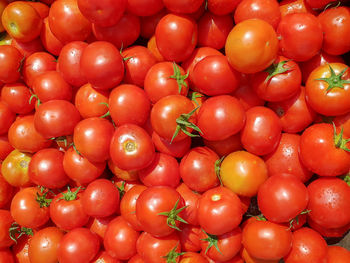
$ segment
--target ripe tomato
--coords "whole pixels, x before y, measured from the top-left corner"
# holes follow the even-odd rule
[[[275,31],[271,25],[263,20],[259,19],[249,19],[241,22],[234,26],[226,39],[225,50],[226,55],[231,65],[238,71],[244,73],[256,73],[270,66],[275,59],[278,49],[278,39]]]
[[[136,243],[139,237],[140,233],[133,229],[123,217],[118,216],[109,223],[106,231],[104,237],[104,246],[108,254],[117,259],[123,260],[127,260],[136,254]]]
[[[2,262],[11,263],[15,263],[13,254],[11,250],[9,249],[2,249],[4,250],[0,250],[0,259]]]
[[[14,244],[15,243],[10,237],[9,233],[9,229],[12,225],[14,223],[14,219],[13,219],[9,210],[6,210],[0,209],[0,249],[8,248]]]
[[[142,128],[136,125],[132,124],[124,124],[116,129],[113,135],[110,145],[110,156],[112,160],[120,169],[127,170],[139,170],[146,167],[151,164],[151,163],[155,157],[155,149],[151,138],[146,131]]]
[[[6,134],[11,126],[14,122],[16,117],[16,114],[10,110],[10,109],[8,105],[2,101],[0,101],[0,134]]]
[[[166,186],[153,186],[155,187],[150,187],[143,191],[138,198],[136,204],[136,216],[140,223],[143,230],[157,237],[163,237],[169,235],[176,230],[179,230],[179,226],[180,222],[185,222],[182,218],[182,213],[185,204],[183,199],[179,193],[173,188]]]
[[[191,190],[186,184],[182,183],[176,188],[176,190],[182,197],[184,199],[186,208],[183,210],[182,215],[183,219],[187,222],[192,225],[198,225],[198,203],[200,196],[200,194]]]
[[[92,262],[97,263],[101,262],[106,263],[120,263],[121,261],[109,255],[106,251],[102,250],[100,250],[100,251],[94,259],[94,261]],[[130,262],[129,260],[128,262]]]
[[[205,145],[211,149],[215,152],[221,157],[229,154],[235,151],[242,150],[242,146],[239,133],[237,133],[227,138],[227,139],[215,141],[203,140]]]
[[[344,115],[338,116],[333,119],[333,121],[337,128],[339,129],[343,128],[343,132],[344,136],[350,138],[350,112]]]
[[[13,83],[17,81],[20,77],[20,72],[22,65],[24,57],[18,50],[18,49],[12,46],[8,45],[0,45],[0,64],[2,65],[0,69],[0,81],[4,83]]]
[[[193,252],[187,252],[181,256],[179,263],[207,263],[208,261],[205,257],[200,254]],[[241,262],[236,262],[239,263]]]
[[[208,10],[214,14],[219,15],[225,15],[233,12],[237,6],[239,4],[240,0],[208,0],[207,2]]]
[[[225,186],[237,194],[243,196],[251,197],[256,195],[260,186],[268,177],[268,173],[266,165],[262,159],[257,156],[245,151],[238,151],[232,153],[225,157],[220,167],[220,176],[222,180],[224,186]]]
[[[40,230],[34,234],[29,243],[28,251],[30,262],[41,263],[55,263],[58,261],[58,257],[57,252],[60,242],[64,235],[63,231],[56,227],[48,227]]]
[[[191,146],[191,137],[187,137],[180,141],[171,143],[165,139],[159,136],[156,132],[152,132],[152,142],[153,142],[156,149],[158,151],[162,153],[168,154],[176,158],[180,158],[182,157],[187,153]]]
[[[187,225],[182,226],[182,230],[179,234],[181,246],[182,250],[188,252],[197,252],[201,250],[201,244],[200,235],[202,231],[199,226]]]
[[[127,11],[141,17],[148,17],[153,15],[161,11],[164,6],[164,4],[162,0],[128,0],[127,3]]]
[[[215,235],[221,235],[233,230],[241,223],[243,212],[240,200],[236,194],[226,187],[221,186],[219,187],[211,188],[211,189],[203,193],[199,200],[198,207],[198,218],[199,224],[204,231],[210,234]],[[221,224],[217,224],[218,221]]]
[[[24,57],[27,57],[35,53],[35,52],[39,52],[44,50],[44,48],[41,42],[40,38],[34,38],[36,39],[29,41],[31,42],[21,42],[17,41],[14,39],[12,39],[11,45],[17,48]]]
[[[327,263],[345,263],[349,261],[350,261],[350,253],[346,248],[338,246],[328,246],[327,251]]]
[[[47,15],[42,22],[44,23],[41,31],[40,38],[42,44],[47,51],[56,56],[59,56],[61,51],[63,47],[63,43],[59,40],[57,38],[52,32],[49,25],[48,19]],[[42,3],[40,2],[33,2],[36,3]]]
[[[11,185],[5,180],[0,172],[0,209],[5,207],[12,199],[15,192],[15,188]],[[1,172],[1,164],[0,166],[0,170]]]
[[[3,161],[9,153],[13,150],[14,150],[13,146],[9,143],[7,134],[0,136],[0,160]]]
[[[194,20],[186,16],[174,14],[168,14],[161,18],[157,25],[155,33],[156,43],[160,53],[165,59],[170,61],[181,62],[187,59],[191,54],[195,48],[197,42],[198,32],[197,25]]]
[[[7,84],[2,87],[1,92],[1,100],[7,104],[9,106],[10,110],[16,113],[21,114],[27,114],[31,112],[34,108],[35,102],[35,100],[30,101],[31,95],[32,95],[30,91],[27,86],[21,83],[14,83],[12,84]]]

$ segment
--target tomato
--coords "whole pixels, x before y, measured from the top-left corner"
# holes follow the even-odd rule
[[[78,111],[73,104],[65,100],[50,100],[40,105],[37,109],[34,115],[34,127],[43,137],[48,139],[73,134],[73,130],[76,125],[80,120],[80,115]]]
[[[111,43],[119,49],[130,46],[132,44],[137,40],[140,34],[140,18],[130,13],[125,12],[118,22],[114,25],[108,27],[104,27],[93,24],[93,33],[96,38],[101,41],[107,41]]]
[[[104,179],[97,179],[88,185],[84,192],[81,200],[84,212],[90,216],[97,217],[104,217],[109,216],[116,212],[119,206],[119,191],[111,181]]]
[[[144,17],[148,17],[153,15],[161,11],[164,6],[164,4],[162,0],[128,0],[127,3],[127,11],[138,16]]]
[[[350,111],[350,83],[349,85],[350,77],[348,68],[345,64],[339,63],[332,63],[320,66],[311,73],[306,83],[306,99],[308,104],[318,113],[328,116],[335,116],[344,114]]]
[[[320,234],[313,230],[309,228],[301,228],[293,233],[293,237],[292,248],[288,254],[284,258],[285,262],[288,263],[320,262],[324,263],[328,261],[326,260],[327,252],[327,244]]]
[[[9,143],[7,134],[0,136],[0,161],[3,161],[7,156],[10,152],[14,150],[13,146]]]
[[[151,103],[145,91],[137,86],[132,84],[122,84],[113,89],[109,97],[109,111],[114,122],[118,126],[129,123],[138,125],[142,126],[148,119],[151,108]]]
[[[42,44],[45,48],[47,51],[56,56],[59,56],[61,51],[63,47],[63,43],[59,40],[57,38],[52,32],[49,25],[48,19],[46,16],[43,21],[44,24],[43,25],[40,35],[40,39]],[[40,2],[33,2],[36,3],[42,3]]]
[[[19,151],[20,150],[15,149],[8,155],[2,163],[1,168],[1,173],[4,179],[11,185],[15,187],[24,187],[30,185],[30,181],[28,173],[28,168],[32,155],[28,153],[24,153]]]
[[[196,12],[201,6],[204,1],[205,0],[187,0],[175,1],[177,2],[170,0],[163,0],[163,2],[166,8],[173,13],[186,14],[190,14]]]
[[[112,220],[108,225],[104,238],[104,246],[107,252],[113,257],[121,260],[125,260],[129,259],[136,254],[136,243],[140,235],[137,231],[133,229],[123,217],[119,216]]]
[[[345,234],[345,233],[349,231],[350,224],[343,226],[339,228],[326,228],[318,224],[309,217],[308,216],[307,221],[308,225],[324,237],[328,238],[342,238]]]
[[[70,230],[81,227],[87,224],[89,217],[84,211],[81,198],[82,198],[82,192],[80,188],[76,188],[72,189],[65,190],[67,191],[62,192],[55,196],[50,205],[50,215],[51,219],[56,226],[62,229],[66,230]],[[71,233],[72,231],[68,232]],[[66,219],[69,218],[69,220]]]
[[[138,171],[133,170],[129,171],[124,170],[120,169],[117,165],[116,166],[110,158],[107,163],[108,163],[108,167],[115,177],[121,180],[130,181],[130,182],[135,181],[137,181],[139,177]]]
[[[136,85],[140,87],[144,87],[144,81],[147,73],[150,68],[157,62],[156,59],[150,51],[145,47],[136,45],[125,49],[122,53],[122,57],[127,60],[124,62],[125,68],[125,73],[124,77],[123,82]]]
[[[136,202],[136,216],[140,223],[143,230],[157,237],[163,237],[169,235],[176,230],[179,230],[179,226],[180,222],[185,222],[182,218],[182,212],[184,208],[184,201],[180,194],[173,188],[166,186],[154,186],[148,188],[141,193]]]
[[[34,108],[34,104],[35,104],[34,100],[30,101],[31,95],[32,95],[30,91],[27,86],[21,83],[16,83],[12,84],[7,84],[2,87],[1,92],[1,100],[7,104],[9,106],[10,110],[16,113],[21,114],[27,114],[31,112]]]
[[[238,227],[228,232],[218,236],[205,233],[205,232],[201,231],[199,236],[201,241],[200,243],[202,250],[209,258],[215,261],[224,262],[228,261],[235,257],[238,253],[242,246],[241,242],[242,240],[242,230]]]
[[[34,38],[36,39],[29,41],[31,42],[20,42],[14,39],[12,39],[11,45],[17,48],[24,57],[27,57],[37,52],[44,51],[44,48],[41,42],[40,38]]]
[[[161,62],[154,65],[149,69],[145,77],[144,82],[144,88],[148,96],[152,103],[155,103],[160,100],[160,99],[169,95],[178,95],[178,94],[186,96],[188,92],[189,87],[188,76],[183,68],[179,66],[175,63],[173,63],[166,61],[168,62]]]
[[[171,143],[165,139],[159,136],[156,132],[152,132],[152,142],[153,142],[156,149],[158,151],[162,153],[170,155],[176,158],[180,158],[184,156],[187,153],[191,146],[191,137],[187,137],[180,141],[176,142],[171,142]]]
[[[176,188],[176,190],[182,197],[184,199],[186,208],[183,210],[182,215],[183,219],[190,224],[198,226],[196,225],[200,224],[198,222],[198,204],[200,196],[200,194],[191,190],[186,184],[182,183]]]
[[[3,11],[8,4],[9,3],[5,0],[1,0],[0,3],[0,16],[2,16]],[[4,32],[5,30],[4,25],[3,27],[2,23],[0,23],[0,32]]]
[[[277,115],[271,110],[264,107],[259,106],[248,109],[246,113],[246,117],[247,117],[245,125],[241,132],[241,141],[244,148],[251,153],[258,155],[265,155],[270,153],[276,149],[279,143],[281,136],[282,129],[281,122]]]
[[[297,63],[286,58],[282,56],[279,56],[270,67],[263,72],[255,73],[251,78],[252,86],[258,96],[264,100],[269,101],[282,101],[292,97],[300,90],[301,82],[302,78],[300,69]],[[279,88],[283,85],[283,89]]]
[[[310,59],[314,56],[320,51],[322,46],[323,36],[321,25],[315,16],[309,13],[296,13],[294,14],[290,14],[282,18],[279,24],[277,29],[277,33],[280,39],[280,50],[283,56],[298,61],[306,61]]]
[[[267,221],[261,221],[255,220],[246,225],[243,229],[242,238],[242,243],[244,247],[250,255],[259,259],[270,260],[278,260],[287,255],[292,247],[292,240],[293,240],[291,231],[287,227],[283,226]],[[272,247],[275,249],[270,249]]]
[[[248,152],[242,151],[238,151],[227,155],[221,164],[220,169],[220,176],[224,186],[225,186],[237,194],[243,196],[251,197],[256,195],[259,188],[262,184],[268,177],[268,171],[266,165],[262,159],[255,155]]]
[[[84,228],[75,228],[63,236],[60,242],[58,249],[58,261],[61,263],[70,263],[87,262],[91,262],[93,258],[97,255],[100,247],[100,243],[97,235],[93,233],[89,230]]]
[[[258,194],[258,202],[259,208],[263,215],[270,221],[278,223],[289,222],[300,214],[306,209],[309,200],[308,193],[306,186],[296,177],[292,175],[276,175],[270,177],[263,183],[259,189]]]
[[[117,48],[113,45],[105,41],[98,41],[90,44],[84,49],[80,59],[81,69],[82,73],[88,81],[94,88],[98,88],[106,90],[110,89],[114,87],[120,83],[123,78],[124,71],[124,67],[123,60]]]
[[[182,230],[179,234],[180,239],[181,247],[183,251],[186,251],[186,255],[189,252],[197,252],[201,250],[201,243],[200,236],[202,231],[199,226],[187,225],[182,226]]]
[[[315,124],[306,129],[301,136],[300,147],[300,158],[306,167],[313,172],[321,176],[337,176],[349,171],[350,165],[350,154],[347,150],[350,144],[342,136],[341,132],[337,134],[336,128],[330,124],[324,123]]]
[[[16,117],[16,114],[12,111],[10,109],[8,105],[2,101],[0,101],[0,122],[1,126],[0,130],[0,134],[6,134],[11,126],[14,122]]]
[[[147,43],[147,47],[149,50],[151,52],[158,62],[166,61],[165,60],[165,59],[160,53],[156,43],[155,35],[153,35],[149,40]]]
[[[281,16],[283,17],[289,14],[298,13],[307,13],[316,14],[316,12],[308,5],[307,0],[283,0],[280,2],[280,6]]]
[[[11,263],[15,263],[12,251],[8,249],[3,249],[5,250],[0,250],[0,259],[2,262]]]
[[[14,220],[11,215],[10,211],[6,210],[0,209],[0,227],[1,231],[0,232],[0,249],[8,248],[14,244],[15,243],[10,237],[9,233],[9,229],[14,222]]]
[[[307,0],[305,1],[311,8],[318,9],[322,9],[326,7],[327,5],[328,4],[332,2],[331,0]],[[325,9],[324,11],[326,11]]]
[[[289,133],[297,133],[302,131],[312,123],[316,118],[316,112],[310,107],[306,101],[305,92],[305,87],[301,86],[301,88],[299,92],[289,99],[283,101],[277,102],[270,102],[266,105],[271,109],[277,114],[281,121],[283,131]]]
[[[20,77],[20,72],[22,65],[24,57],[23,56],[18,50],[18,49],[12,46],[8,45],[1,45],[0,48],[0,64],[2,65],[0,71],[0,81],[4,83],[13,83],[17,81]]]
[[[136,125],[132,124],[124,124],[117,128],[113,135],[110,145],[110,156],[112,160],[120,169],[127,170],[139,170],[146,167],[151,164],[151,163],[155,157],[155,149],[150,136],[148,134],[144,129]]]
[[[22,71],[23,78],[28,87],[32,87],[35,78],[39,75],[47,71],[52,71],[56,70],[57,63],[55,57],[50,54],[46,52],[35,52],[24,60]]]
[[[80,69],[81,64],[80,62],[83,51],[88,45],[87,43],[80,41],[73,41],[63,46],[58,58],[57,70],[61,73],[66,82],[74,86],[80,87],[87,82],[87,81]]]
[[[86,40],[91,33],[91,24],[89,20],[85,17],[83,15],[79,9],[78,6],[77,0],[61,0],[57,1],[54,1],[50,8],[48,19],[49,25],[52,32],[57,38],[59,40],[64,44],[74,41],[82,41]],[[68,23],[70,26],[66,27]]]
[[[187,59],[191,54],[195,48],[196,44],[197,44],[198,32],[197,26],[194,20],[186,16],[174,14],[167,14],[162,18],[157,25],[155,33],[156,43],[160,53],[165,59],[170,61],[181,62]]]
[[[205,257],[200,254],[192,252],[186,252],[186,253],[182,255],[180,260],[179,263],[207,263],[208,261]]]
[[[15,188],[11,185],[5,180],[0,172],[0,208],[4,208],[12,199],[15,192]],[[1,164],[0,166],[0,170],[1,172]]]
[[[350,253],[346,248],[338,246],[328,246],[327,253],[327,263],[345,263],[350,260]]]
[[[228,94],[232,93],[238,86],[239,82],[239,76],[238,72],[231,67],[226,57],[221,55],[215,56],[209,56],[204,58],[196,64],[194,68],[193,67],[192,78],[193,83],[195,86],[197,91],[209,96]]]
[[[327,177],[323,178],[319,178],[312,182],[308,187],[309,196],[309,200],[308,209],[311,210],[308,215],[314,222],[322,227],[327,228],[340,228],[350,223],[350,216],[349,203],[346,201],[350,194],[350,189],[345,182],[338,178],[332,178]]]
[[[301,140],[300,135],[296,134],[282,133],[281,139],[278,146],[276,150],[263,157],[268,170],[269,176],[281,175],[282,174],[289,174],[293,175],[299,179],[304,183],[308,181],[311,177],[313,173],[307,169],[301,161],[299,156],[300,140]]]
[[[35,8],[23,1],[18,1],[8,4],[3,12],[2,17],[2,24],[7,32],[15,39],[22,42],[28,42],[35,39],[40,35],[42,24],[42,20],[39,14],[35,9]]]
[[[137,242],[137,253],[140,255],[143,262],[156,263],[166,263],[169,258],[176,262],[178,259],[180,250],[181,250],[179,243],[179,238],[177,234],[173,233],[167,236],[163,237],[155,237],[150,234],[144,231],[140,236]]]
[[[225,45],[226,39],[229,33],[233,27],[233,18],[229,15],[218,16],[207,11],[198,21],[198,46],[211,47],[218,50],[222,49]]]
[[[226,138],[228,139],[214,141],[204,140],[204,144],[215,152],[221,157],[229,154],[232,152],[237,151],[242,149],[242,147],[239,133],[238,133]]]
[[[167,9],[161,9],[152,15],[146,16],[142,16],[140,17],[141,25],[141,31],[140,33],[141,37],[146,38],[144,39],[149,39],[155,34],[155,30],[158,23],[161,18],[168,13]],[[149,1],[143,1],[144,3],[148,5],[148,9],[143,9],[142,12],[146,12],[151,9],[149,6],[150,5]],[[128,0],[129,6],[132,5],[132,0]],[[137,1],[141,1],[139,0],[134,0]],[[158,1],[160,0],[156,0],[154,1]],[[129,12],[133,13],[132,11]]]
[[[272,64],[277,54],[278,48],[278,39],[275,31],[271,25],[263,20],[259,19],[249,19],[241,22],[234,26],[226,39],[225,52],[229,62],[237,71],[244,73],[256,73],[266,68]]]
[[[42,19],[46,18],[48,16],[49,12],[49,6],[46,4],[42,2],[29,2],[31,3],[27,3],[29,4],[36,10]]]
[[[97,178],[102,175],[103,171],[105,170],[106,164],[105,162],[95,163],[96,162],[91,162],[86,158],[82,156],[75,151],[73,147],[71,147],[64,153],[63,163],[63,167],[65,172],[69,178],[73,180],[79,185],[85,185],[91,182]]]
[[[90,22],[105,27],[115,25],[121,18],[123,14],[126,9],[127,4],[127,0],[119,0],[115,1],[107,0],[102,1],[86,0],[78,0],[77,3],[80,11],[86,19],[87,18]]]
[[[208,2],[207,6],[209,11],[217,15],[225,15],[230,13],[235,10],[240,1],[241,0],[210,0],[206,1]]]
[[[59,229],[55,227],[48,227],[42,229],[35,233],[31,240],[29,244],[29,250],[28,248],[30,262],[37,263],[55,263],[58,261],[57,254],[58,247],[63,236],[64,236],[63,232]]]
[[[343,128],[343,133],[345,137],[349,137],[350,139],[350,112],[344,115],[338,116],[333,119],[333,121],[337,128],[339,129]]]
[[[202,192],[206,191],[218,185],[219,181],[217,175],[216,167],[216,163],[219,159],[218,155],[208,147],[195,147],[190,150],[181,160],[180,167],[180,174],[183,181],[188,187],[195,191]]]
[[[239,101],[235,97],[228,95],[220,95],[209,98],[205,101],[200,108],[198,115],[197,122],[198,128],[202,131],[201,135],[204,139],[213,141],[218,140],[223,140],[240,131],[243,127],[246,119],[244,110],[242,106]]]
[[[33,83],[32,88],[34,92],[38,97],[41,102],[46,102],[50,100],[65,100],[70,101],[72,97],[72,87],[65,81],[60,73],[56,71],[47,71],[36,77]]]
[[[100,250],[100,251],[95,258],[93,262],[96,263],[102,262],[107,263],[119,263],[122,262],[117,259],[109,255],[106,251],[102,250]]]
[[[17,243],[12,246],[12,252],[14,256],[16,261],[14,262],[23,263],[30,263],[29,254],[29,243],[32,237],[31,235],[22,235],[17,241]]]
[[[267,0],[269,1],[261,0],[243,0],[239,2],[239,3],[234,13],[234,19],[236,24],[248,19],[257,18],[264,20],[270,24],[276,29],[279,23],[281,18],[280,7],[276,0]]]
[[[10,209],[11,215],[16,222],[20,225],[24,227],[31,228],[37,228],[44,225],[48,221],[50,217],[49,210],[49,206],[50,202],[47,198],[48,193],[41,190],[37,187],[29,187],[23,189],[16,193],[12,200]]]

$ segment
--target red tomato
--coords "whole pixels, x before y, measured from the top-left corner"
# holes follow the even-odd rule
[[[243,213],[240,200],[236,194],[226,187],[221,186],[219,187],[211,188],[211,189],[203,193],[199,200],[198,207],[198,218],[199,224],[203,230],[210,234],[215,235],[221,235],[233,230],[238,227],[241,222]],[[218,221],[221,224],[217,224]]]
[[[14,150],[13,146],[9,143],[7,134],[0,136],[0,160],[3,161],[7,156],[10,152]]]
[[[11,126],[14,122],[16,117],[16,114],[10,110],[9,106],[2,101],[0,99],[0,134],[6,134]]]
[[[183,230],[179,233],[180,239],[181,247],[183,251],[186,251],[186,255],[189,252],[197,252],[201,250],[201,243],[200,236],[202,231],[199,227],[191,225],[184,225],[181,230]]]
[[[112,216],[100,218],[90,218],[90,220],[88,224],[85,226],[89,228],[91,232],[96,233],[100,238],[100,240],[103,240],[108,223],[115,218],[115,215],[112,215]]]
[[[0,64],[2,65],[0,69],[0,81],[4,83],[13,83],[17,81],[20,77],[20,70],[21,70],[24,57],[18,50],[18,49],[12,46],[8,45],[1,45],[0,48]]]
[[[56,56],[59,56],[61,51],[63,47],[63,43],[59,40],[57,38],[52,32],[49,25],[48,19],[46,16],[43,21],[45,23],[44,24],[41,31],[40,38],[42,44],[45,48],[47,51]],[[33,2],[36,3],[42,3],[40,2]]]
[[[133,229],[123,217],[119,216],[112,220],[108,225],[104,238],[104,246],[109,255],[117,259],[123,260],[127,260],[136,254],[136,243],[140,235],[137,231]]]
[[[276,33],[273,27],[268,23],[260,19],[249,19],[241,22],[234,26],[226,39],[225,50],[226,55],[231,65],[238,71],[244,73],[256,73],[270,66],[275,59],[278,49],[278,41]]]
[[[305,0],[305,1],[311,8],[318,9],[323,9],[328,4],[332,2],[331,0]],[[324,11],[326,11],[325,9]]]
[[[333,121],[337,128],[339,129],[343,128],[343,132],[344,136],[350,138],[350,112],[344,115],[338,116],[333,119]]]
[[[327,263],[345,263],[350,261],[350,251],[343,247],[337,246],[328,246],[327,253]]]
[[[307,221],[308,225],[324,237],[337,238],[342,238],[345,234],[345,233],[349,231],[350,225],[350,224],[344,226],[339,228],[326,228],[318,224],[309,217],[308,216]]]
[[[81,70],[83,75],[94,88],[98,88],[106,90],[110,89],[116,86],[120,83],[123,78],[124,72],[124,67],[123,60],[120,53],[116,47],[110,43],[105,41],[98,41],[90,44],[84,49],[80,59]]]
[[[17,48],[24,57],[27,57],[35,53],[36,52],[44,51],[44,48],[40,39],[41,38],[34,38],[36,39],[29,41],[31,42],[21,42],[17,41],[14,39],[12,39],[11,45]]]
[[[0,259],[2,262],[11,263],[15,263],[13,254],[11,250],[7,249],[2,249],[4,250],[0,250]]]
[[[97,255],[100,247],[100,243],[97,235],[93,233],[89,230],[85,228],[75,228],[63,236],[60,242],[58,249],[58,261],[61,263],[72,263],[87,262],[91,262],[93,258]]]
[[[319,262],[326,263],[327,248],[327,244],[320,234],[313,230],[309,228],[301,228],[293,233],[293,237],[292,248],[288,254],[284,257],[285,263],[294,263]]]
[[[148,17],[153,15],[160,11],[164,6],[164,4],[162,0],[128,0],[127,3],[127,11],[134,14],[138,16],[144,17],[144,16]]]
[[[149,39],[155,34],[155,30],[158,23],[161,18],[169,12],[165,9],[161,9],[152,15],[148,16],[142,16],[140,17],[141,25],[141,31],[140,33],[141,37],[146,38],[144,39]],[[146,1],[140,0],[147,4],[148,6],[149,7],[142,10],[144,12],[146,12],[151,9],[149,6],[150,5],[149,1]],[[160,0],[155,0],[156,2],[160,1],[163,6],[163,2]],[[129,3],[133,1],[133,0],[128,0]],[[139,0],[134,0],[136,1],[141,1]]]
[[[14,222],[14,220],[11,215],[10,211],[1,209],[0,210],[0,249],[8,248],[14,244],[15,243],[10,237],[9,233],[9,229],[12,225]]]
[[[82,41],[86,40],[91,33],[91,24],[89,20],[85,17],[83,15],[79,9],[78,6],[77,0],[61,0],[57,1],[54,1],[50,8],[48,19],[49,25],[52,32],[57,38],[59,40],[64,44],[74,41]]]
[[[184,201],[180,194],[173,188],[166,186],[153,186],[155,187],[150,187],[143,191],[138,198],[136,204],[136,216],[140,223],[143,230],[157,237],[164,237],[169,235],[176,230],[179,230],[179,226],[180,222],[185,222],[182,218],[182,212],[184,209]]]
[[[162,153],[168,154],[176,158],[180,158],[184,156],[187,153],[191,146],[191,137],[187,137],[180,141],[171,143],[165,139],[159,136],[156,132],[152,132],[152,140],[157,151],[161,152]]]
[[[155,149],[152,141],[150,137],[146,131],[140,127],[136,125],[132,124],[125,124],[117,128],[113,135],[110,146],[110,156],[113,162],[120,168],[124,170],[139,170],[146,167],[151,164],[151,163],[155,157]]]
[[[182,197],[184,199],[186,208],[183,210],[182,215],[184,220],[190,224],[194,225],[198,225],[198,203],[200,196],[200,194],[191,190],[186,184],[182,183],[176,188],[176,190]]]
[[[197,41],[198,33],[197,26],[194,20],[186,16],[174,14],[167,14],[162,18],[157,25],[155,33],[156,42],[160,53],[165,59],[170,61],[181,62],[187,59],[191,54],[195,48]]]
[[[182,255],[180,260],[179,263],[207,263],[208,261],[205,257],[200,254],[193,252],[186,252],[186,253]],[[236,262],[239,263],[241,262]]]
[[[163,2],[166,8],[173,13],[188,14],[194,13],[194,12],[198,10],[204,1],[205,0],[181,0],[177,1],[167,0],[163,0]]]
[[[0,208],[4,208],[8,203],[9,205],[9,201],[11,201],[15,192],[15,188],[11,185],[5,180],[0,171]],[[0,170],[1,172],[1,168]]]
[[[30,100],[31,96],[31,92],[27,86],[21,83],[16,83],[12,84],[6,84],[2,87],[1,92],[1,100],[7,104],[9,106],[10,110],[16,113],[21,114],[27,114],[31,112],[34,108],[35,104],[35,99]]]
[[[121,261],[111,256],[105,251],[103,250],[102,252],[100,249],[100,251],[95,258],[93,262],[96,263],[102,262],[105,263],[120,263]]]
[[[214,141],[204,140],[206,139],[203,140],[205,145],[211,149],[219,155],[220,157],[225,156],[231,153],[242,149],[243,148],[241,143],[240,134],[238,133],[226,138],[228,139]]]
[[[308,5],[307,0],[283,0],[280,2],[280,6],[281,16],[283,17],[289,14],[298,13],[310,13],[315,15],[317,13]]]
[[[239,0],[208,0],[207,2],[208,10],[213,13],[217,15],[225,15],[233,12],[239,3],[241,1]]]

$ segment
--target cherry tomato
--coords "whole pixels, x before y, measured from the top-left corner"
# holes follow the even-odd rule
[[[20,72],[24,58],[22,54],[18,51],[18,49],[12,46],[8,45],[1,45],[0,48],[0,64],[2,65],[0,71],[0,81],[4,83],[13,83],[17,81],[20,77]]]
[[[14,122],[16,117],[16,114],[12,111],[10,109],[8,105],[2,101],[0,101],[0,134],[6,134],[11,126]]]
[[[14,83],[12,84],[7,84],[2,87],[1,92],[1,100],[7,104],[11,111],[12,111],[19,114],[27,114],[29,113],[34,109],[35,101],[34,99],[30,100],[32,94],[31,93],[27,86],[21,83]]]
[[[183,210],[182,215],[183,219],[190,224],[195,225],[199,225],[198,220],[198,203],[200,196],[200,194],[191,190],[186,184],[182,183],[176,188],[177,193],[178,191],[184,200],[186,208]]]
[[[47,51],[56,56],[59,56],[61,51],[63,47],[63,43],[59,40],[57,38],[52,32],[49,25],[48,18],[49,17],[45,17],[43,21],[44,24],[41,31],[40,38],[42,44],[45,48]],[[42,3],[40,2],[33,2],[36,3]]]
[[[128,0],[127,3],[127,11],[141,17],[148,17],[153,15],[159,12],[164,6],[164,4],[162,0],[150,0],[152,1],[146,0]]]

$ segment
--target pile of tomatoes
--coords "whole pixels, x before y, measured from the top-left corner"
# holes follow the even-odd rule
[[[350,251],[339,246],[329,246],[326,241],[332,238],[339,240],[350,230],[350,64],[350,9],[345,1],[315,0],[43,0],[36,2],[0,0],[0,168],[0,263],[121,263],[206,263],[350,263]]]

